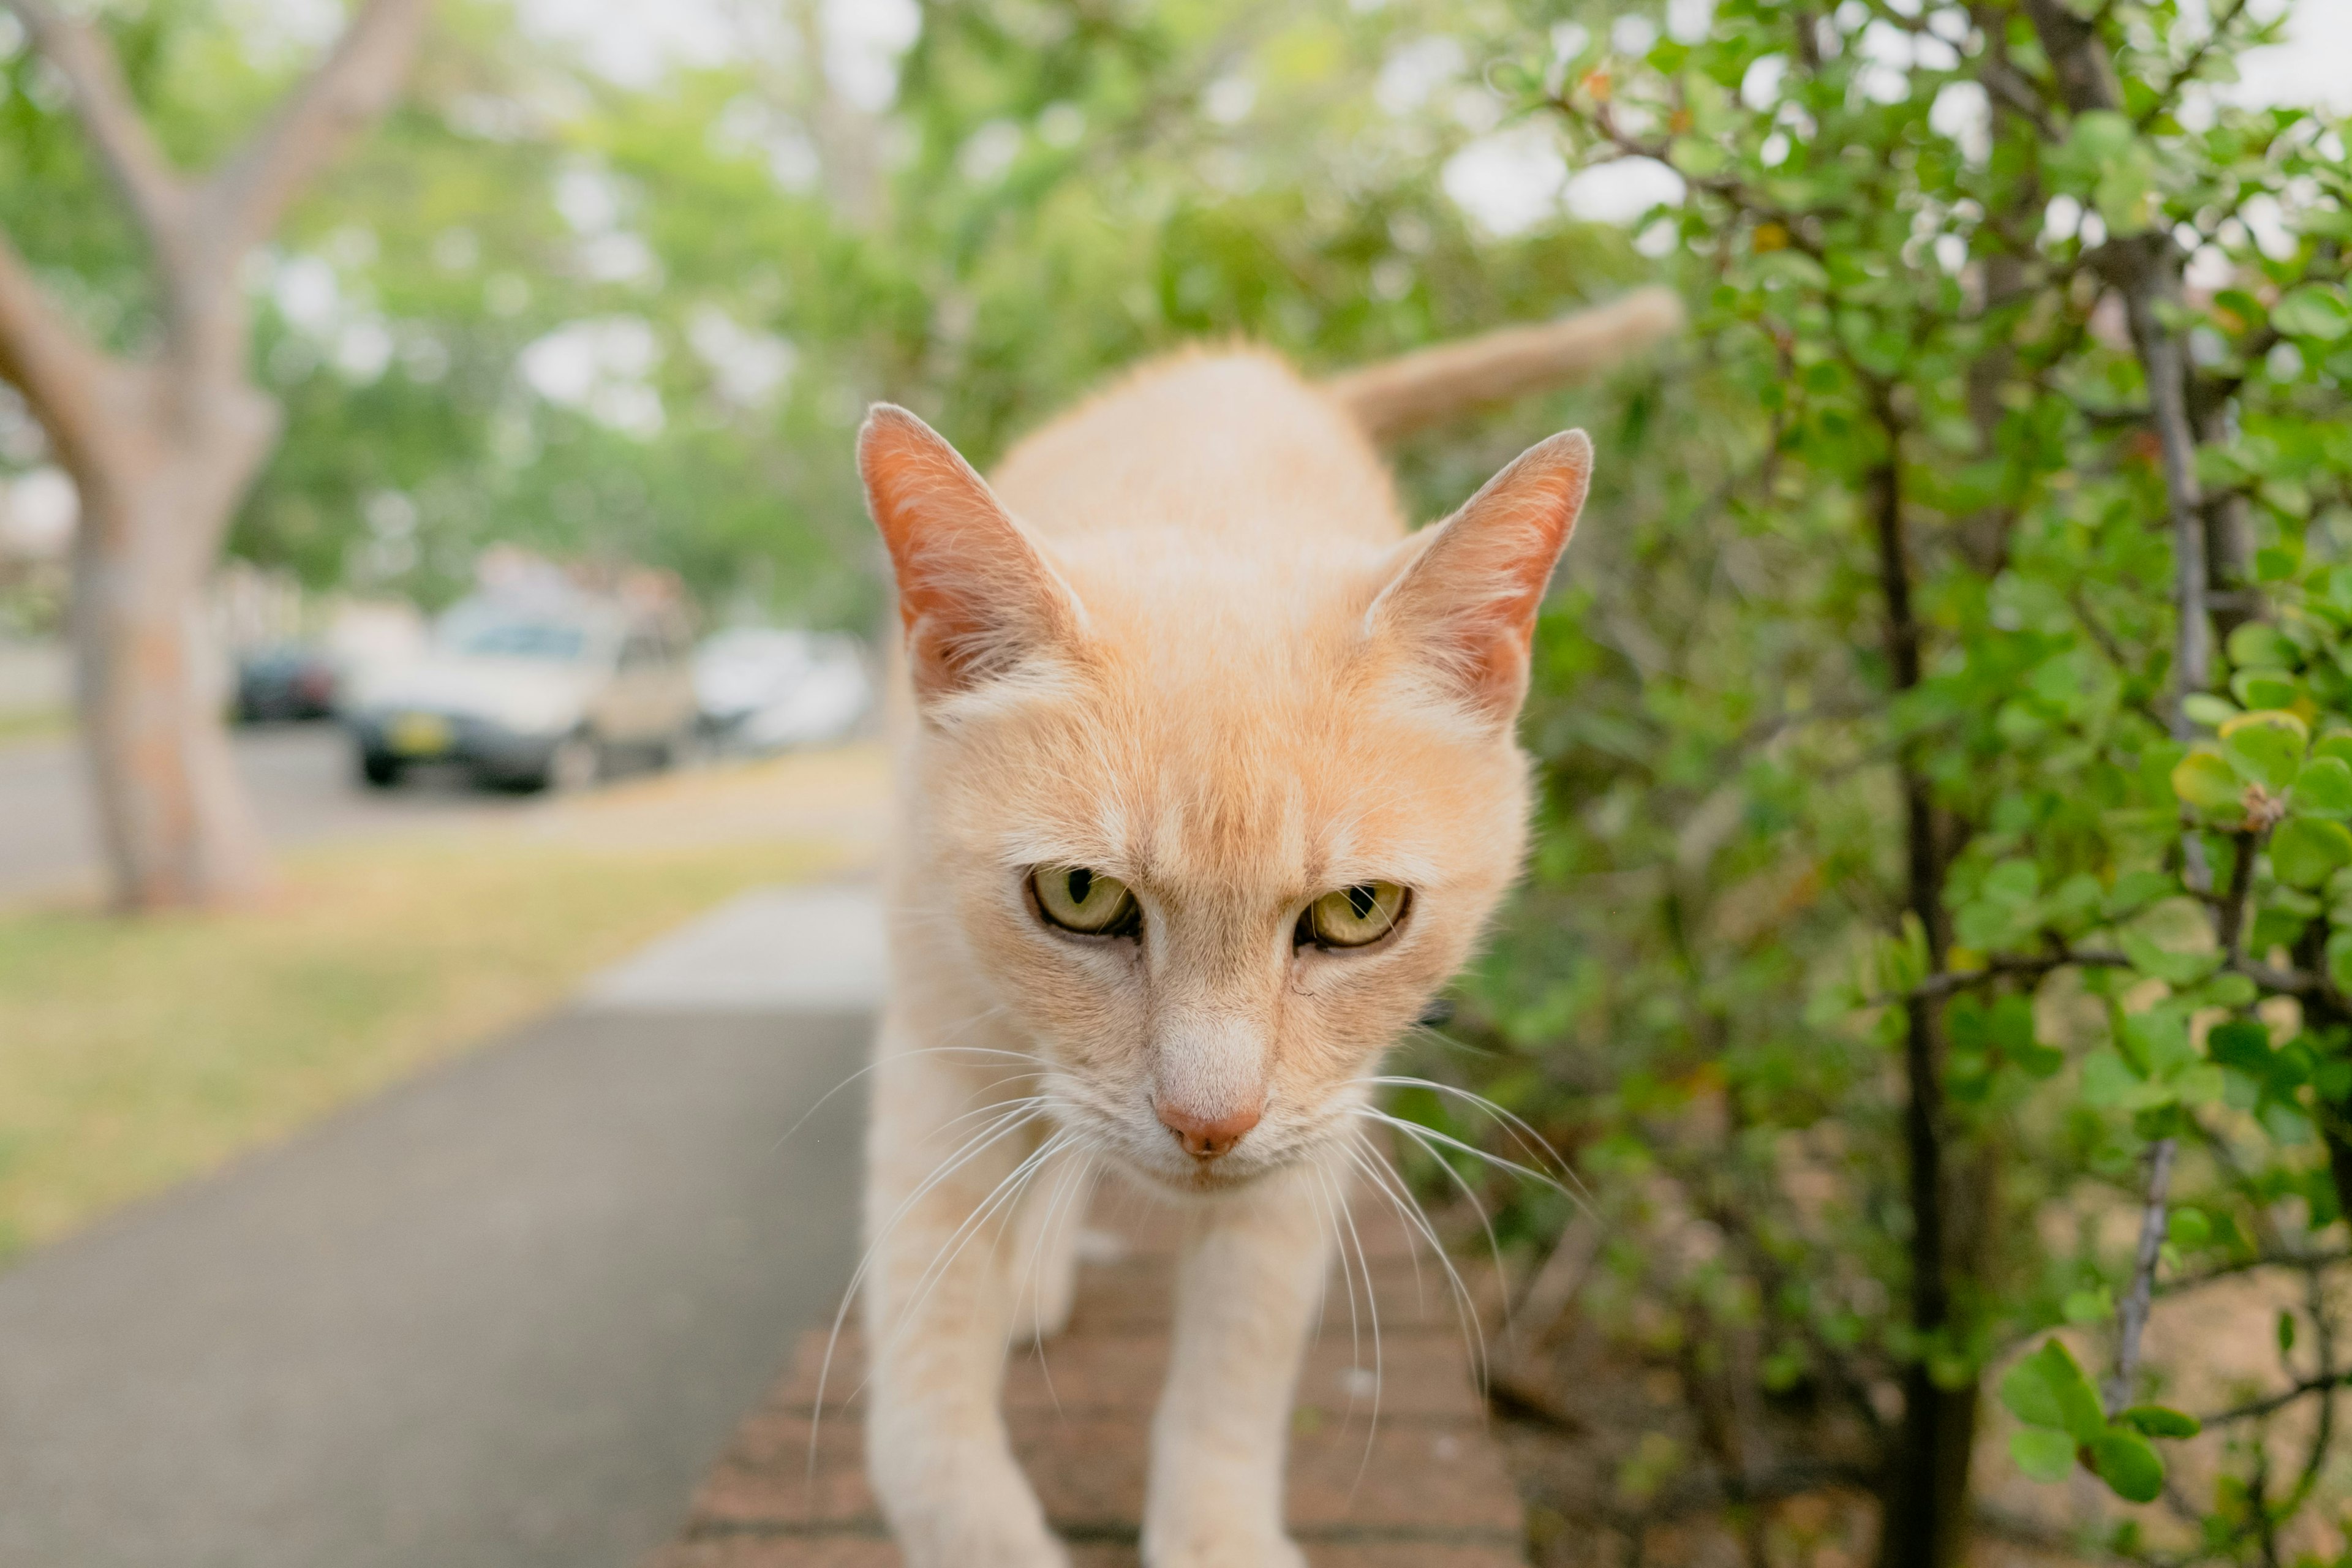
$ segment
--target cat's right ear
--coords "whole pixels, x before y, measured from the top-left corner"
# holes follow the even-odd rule
[[[1004,673],[1034,652],[1075,639],[1082,617],[1076,601],[1023,527],[1004,509],[979,474],[937,433],[905,408],[875,405],[858,437],[858,459],[869,509],[891,555],[913,683],[919,696],[928,699],[950,695]]]
[[[1410,539],[1403,570],[1373,603],[1370,623],[1409,641],[1474,711],[1506,724],[1517,714],[1528,686],[1530,647],[1538,607],[1584,503],[1592,464],[1592,446],[1582,431],[1570,430],[1537,444],[1496,476],[1453,516]]]

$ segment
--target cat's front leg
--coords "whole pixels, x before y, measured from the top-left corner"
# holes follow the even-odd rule
[[[1195,1217],[1180,1265],[1174,1336],[1169,1377],[1154,1424],[1150,1488],[1142,1540],[1146,1568],[1304,1568],[1305,1559],[1283,1528],[1284,1472],[1290,1413],[1307,1333],[1323,1290],[1331,1242],[1323,1177],[1309,1168],[1276,1176]]]
[[[863,1293],[871,1368],[866,1430],[868,1475],[908,1568],[1066,1568],[1067,1553],[1049,1530],[1034,1490],[1013,1456],[1000,1406],[1003,1369],[1020,1295],[1004,1256],[1005,1212],[991,1205],[1011,1195],[1038,1143],[1026,1129],[1013,1128],[990,1141],[991,1117],[973,1117],[971,1082],[933,1062],[905,1057],[885,1064],[877,1089],[869,1149],[868,1232],[873,1254]]]

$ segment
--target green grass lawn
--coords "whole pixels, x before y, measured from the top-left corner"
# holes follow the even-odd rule
[[[113,920],[89,911],[0,908],[0,1257],[58,1236],[124,1202],[209,1170],[556,1003],[586,973],[740,889],[825,869],[834,852],[784,842],[597,847],[580,840],[476,833],[440,840],[413,837],[299,855],[283,862],[279,889],[263,908],[226,915]]]
[[[42,740],[70,733],[73,719],[68,710],[61,709],[32,709],[0,711],[0,746],[25,741]]]

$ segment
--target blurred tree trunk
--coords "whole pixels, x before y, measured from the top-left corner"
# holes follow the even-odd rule
[[[264,863],[257,827],[232,764],[211,675],[205,587],[236,507],[270,449],[278,425],[274,406],[249,387],[217,385],[193,408],[145,410],[143,418],[126,420],[97,459],[72,465],[85,501],[74,561],[72,619],[78,700],[91,777],[120,903],[140,907],[213,903],[245,896],[259,885]],[[170,386],[142,387],[150,399],[178,403]]]
[[[0,237],[0,375],[21,390],[81,495],[72,606],[77,702],[118,908],[218,905],[251,894],[266,877],[260,837],[230,758],[216,696],[207,686],[205,586],[236,510],[278,439],[279,409],[250,379],[241,262],[276,226],[289,201],[362,130],[388,109],[404,79],[431,0],[368,0],[325,60],[247,144],[209,174],[192,180],[173,167],[151,136],[103,35],[37,0],[0,0],[21,19],[35,47],[67,84],[73,111],[144,235],[163,300],[163,342],[152,355],[133,361],[107,352],[69,323],[21,257]]]

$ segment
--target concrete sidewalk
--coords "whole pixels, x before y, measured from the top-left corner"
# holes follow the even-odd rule
[[[651,963],[603,978],[583,1003],[206,1180],[140,1205],[0,1275],[0,1563],[87,1568],[621,1568],[676,1531],[690,1492],[799,1328],[828,1315],[851,1268],[861,1095],[845,1092],[785,1133],[862,1062],[872,987],[845,985],[839,950],[799,966],[791,937],[816,913],[852,948],[878,924],[862,894],[817,889],[730,906]],[[717,997],[687,982],[753,971],[768,980]]]

